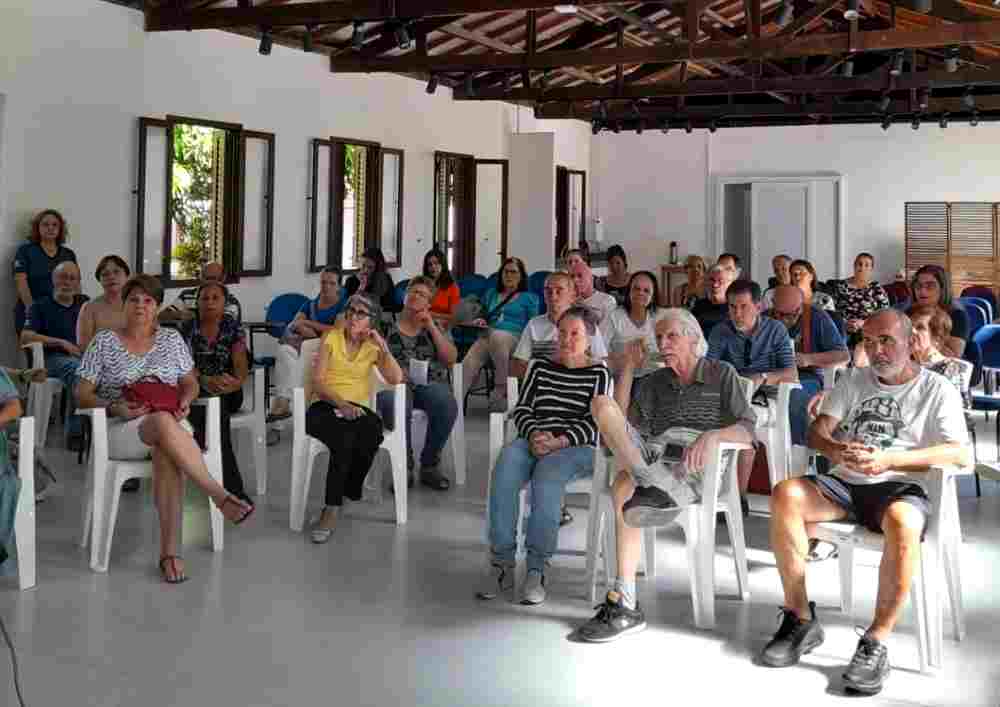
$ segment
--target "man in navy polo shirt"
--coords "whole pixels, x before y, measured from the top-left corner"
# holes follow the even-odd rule
[[[760,315],[759,308],[762,293],[758,284],[748,280],[736,280],[727,288],[726,295],[729,311],[729,318],[714,327],[708,339],[707,359],[726,361],[735,367],[740,375],[751,379],[757,388],[763,385],[776,385],[782,382],[796,382],[798,377],[792,344],[787,331],[782,323]],[[754,454],[752,450],[739,453],[738,473],[741,493],[745,493],[752,469]]]
[[[56,266],[52,274],[54,288],[52,296],[41,298],[32,303],[21,336],[21,344],[26,345],[38,342],[42,343],[45,351],[45,367],[49,376],[60,379],[70,391],[74,390],[77,380],[77,373],[82,353],[77,344],[77,324],[81,308],[88,298],[79,293],[80,271],[75,262],[67,261]],[[72,448],[80,436],[80,422],[78,416],[71,416],[69,434]]]

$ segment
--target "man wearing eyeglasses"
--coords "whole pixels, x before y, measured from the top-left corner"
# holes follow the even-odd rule
[[[790,422],[792,444],[805,445],[808,426],[807,406],[810,399],[824,387],[823,368],[848,363],[850,357],[844,338],[827,312],[812,305],[805,306],[802,292],[798,287],[788,285],[776,287],[770,317],[784,324],[794,345],[795,357],[801,389],[792,391],[790,399]]]
[[[761,294],[759,284],[748,280],[736,280],[726,290],[729,318],[713,328],[708,340],[708,350],[706,358],[728,362],[735,367],[740,375],[753,380],[755,389],[764,386],[773,386],[783,382],[794,382],[798,380],[795,358],[788,332],[780,322],[761,316],[759,309]],[[745,494],[753,466],[754,450],[739,453],[738,473],[741,494]]]
[[[726,295],[728,288],[735,279],[735,269],[730,269],[717,263],[708,272],[706,276],[706,296],[696,300],[692,312],[702,329],[704,335],[707,339],[716,325],[728,318],[728,306]]]

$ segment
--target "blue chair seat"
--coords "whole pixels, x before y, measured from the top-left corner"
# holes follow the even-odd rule
[[[985,395],[974,395],[972,397],[974,410],[983,411],[1000,411],[1000,397],[997,397]]]
[[[254,357],[254,365],[257,366],[272,367],[276,365],[276,357],[272,356],[264,356],[260,357]]]

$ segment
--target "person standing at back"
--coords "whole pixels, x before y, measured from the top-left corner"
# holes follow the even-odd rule
[[[53,209],[46,209],[38,214],[32,221],[30,241],[18,247],[13,263],[13,275],[18,297],[15,309],[15,333],[20,336],[28,310],[35,300],[52,295],[53,291],[52,275],[55,268],[64,261],[77,262],[76,254],[65,245],[67,228],[65,220],[59,212]]]

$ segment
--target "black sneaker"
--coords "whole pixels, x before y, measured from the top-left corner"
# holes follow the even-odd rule
[[[856,650],[849,665],[843,674],[845,691],[869,695],[873,695],[880,692],[890,671],[886,645],[863,634],[860,639]]]
[[[786,667],[796,664],[802,656],[822,644],[824,640],[824,632],[815,615],[815,603],[810,601],[809,606],[812,619],[807,621],[802,620],[791,610],[782,607],[780,615],[784,616],[778,630],[770,642],[764,648],[760,656],[761,663],[771,667]]]
[[[613,641],[623,636],[643,631],[647,626],[643,612],[637,607],[633,610],[628,608],[623,604],[621,596],[616,591],[610,591],[607,595],[605,602],[597,606],[597,614],[585,624],[578,629],[577,636],[580,640],[597,643]]]
[[[140,488],[140,479],[136,478],[132,478],[127,480],[123,483],[121,488],[122,492],[127,493],[133,493],[137,492]]]
[[[652,527],[666,525],[675,518],[679,509],[676,503],[668,493],[656,487],[650,486],[639,486],[623,507],[624,522],[631,527]]]

